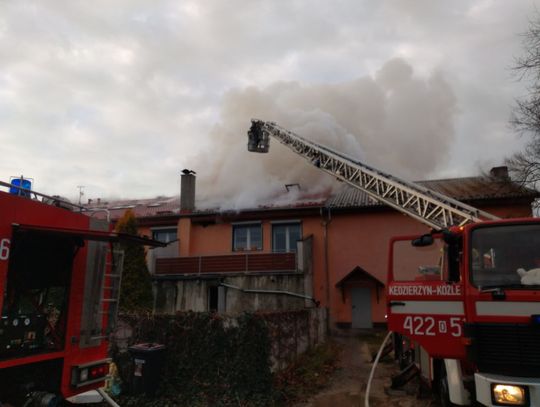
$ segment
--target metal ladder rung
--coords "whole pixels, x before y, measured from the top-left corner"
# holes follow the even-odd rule
[[[116,299],[104,299],[101,301],[105,302],[110,303],[118,302],[118,300]]]
[[[107,335],[101,335],[99,336],[91,336],[90,339],[93,340],[102,339],[106,339],[110,337]]]

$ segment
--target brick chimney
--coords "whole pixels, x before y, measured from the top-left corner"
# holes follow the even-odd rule
[[[496,167],[493,167],[490,171],[490,176],[497,179],[502,180],[509,180],[509,177],[508,170],[507,166],[500,166]]]
[[[187,213],[192,212],[195,208],[195,182],[196,178],[195,175],[196,173],[191,170],[186,169],[182,170],[180,190],[180,209],[181,213]]]

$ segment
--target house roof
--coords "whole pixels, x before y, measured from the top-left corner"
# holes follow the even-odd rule
[[[158,198],[144,199],[118,200],[112,201],[98,201],[84,205],[86,209],[96,213],[96,217],[105,218],[108,212],[111,219],[119,219],[128,209],[132,210],[137,218],[155,217],[177,215],[179,211],[180,202],[179,197],[156,197]]]
[[[416,183],[433,190],[461,201],[473,201],[515,199],[521,198],[533,200],[540,197],[540,192],[526,188],[505,178],[483,176],[481,177],[471,177],[422,181]],[[326,207],[338,209],[355,209],[385,206],[363,192],[346,184],[344,184],[338,192],[330,196],[326,195],[306,195],[292,202],[275,202],[253,208],[242,209],[241,213],[253,212]],[[97,212],[95,216],[103,218],[107,216],[107,210],[112,221],[119,218],[130,208],[138,218],[163,218],[180,216],[180,199],[177,195],[173,197],[160,197],[148,199],[117,200],[108,202],[98,201],[85,205],[88,210]],[[217,209],[202,209],[186,215],[191,216],[221,214],[229,212]]]
[[[511,182],[509,178],[483,177],[467,177],[460,178],[424,181],[418,183],[428,188],[452,197],[459,200],[475,200],[505,198],[535,198],[539,196],[539,192],[525,187],[515,182]]]
[[[415,182],[429,189],[440,193],[461,201],[477,201],[499,199],[506,199],[527,198],[532,200],[540,196],[539,192],[522,186],[507,179],[501,179],[485,176],[487,177],[471,177],[422,181]],[[350,208],[384,206],[383,205],[360,190],[347,185],[336,194],[328,199],[326,206],[333,208]]]
[[[364,279],[375,281],[375,283],[384,287],[386,285],[375,276],[358,266],[357,266],[339,281],[334,285],[339,288],[345,286],[348,282],[362,280],[366,280]]]

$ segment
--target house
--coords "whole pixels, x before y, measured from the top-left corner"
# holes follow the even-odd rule
[[[250,310],[285,309],[320,306],[329,308],[331,329],[364,328],[385,323],[386,304],[384,289],[386,281],[388,242],[393,236],[428,233],[428,227],[384,205],[379,204],[360,191],[345,185],[338,193],[328,197],[306,197],[287,206],[268,206],[236,211],[199,210],[195,206],[195,175],[185,173],[182,177],[181,206],[178,198],[160,198],[148,201],[118,202],[108,206],[113,220],[131,205],[140,222],[142,232],[172,243],[164,250],[155,249],[148,253],[156,292],[156,309],[166,312],[181,310],[231,312]],[[540,194],[510,181],[504,166],[492,169],[491,176],[424,181],[419,184],[503,218],[531,216],[531,204]]]

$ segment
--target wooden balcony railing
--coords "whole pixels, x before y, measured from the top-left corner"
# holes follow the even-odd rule
[[[168,274],[204,274],[235,273],[258,272],[293,272],[297,270],[295,253],[241,253],[243,254],[223,255],[161,258],[156,259],[155,274],[163,275]]]

